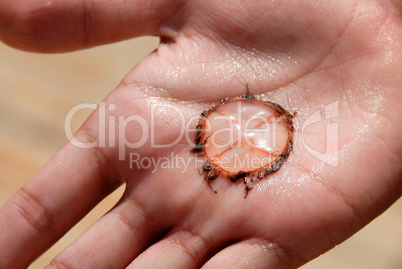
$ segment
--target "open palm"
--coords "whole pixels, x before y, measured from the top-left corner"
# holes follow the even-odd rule
[[[402,32],[401,7],[385,1],[376,3],[296,1],[112,1],[59,1],[41,5],[41,1],[21,1],[12,3],[0,12],[2,23],[0,36],[4,42],[23,49],[50,52],[74,50],[147,34],[160,35],[162,41],[157,50],[132,69],[119,85],[87,120],[71,142],[64,146],[0,211],[0,268],[25,267],[59,238],[104,197],[125,180],[127,187],[121,201],[53,261],[51,265],[68,268],[199,268],[291,268],[299,266],[346,239],[382,212],[401,196],[402,111],[398,103],[402,100],[401,53]],[[282,169],[256,184],[247,199],[243,199],[244,185],[220,177],[212,183],[217,193],[212,192],[197,170],[201,164],[190,151],[199,114],[223,98],[240,96],[246,93],[246,83],[255,97],[281,104],[291,112],[300,111],[295,118],[294,148]]]

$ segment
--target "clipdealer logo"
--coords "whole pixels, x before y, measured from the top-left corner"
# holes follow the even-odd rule
[[[116,107],[115,103],[106,105],[105,101],[98,104],[90,103],[84,103],[76,105],[69,110],[65,118],[64,126],[65,134],[70,143],[79,148],[92,148],[96,147],[105,148],[117,148],[118,152],[119,160],[125,161],[129,152],[129,158],[130,168],[147,169],[151,169],[156,172],[155,167],[167,168],[172,167],[188,169],[190,161],[195,158],[190,156],[188,161],[182,157],[170,155],[169,157],[154,159],[146,156],[142,156],[135,152],[135,149],[145,146],[156,149],[169,148],[179,143],[184,137],[190,148],[195,146],[194,139],[195,127],[199,119],[199,115],[197,115],[186,119],[185,113],[178,107],[171,104],[153,104],[150,108],[150,116],[148,120],[143,116],[136,114],[132,114],[127,116],[121,115],[115,115]],[[335,121],[339,114],[339,105],[337,100],[327,105],[323,106],[323,110],[316,110],[303,121],[301,125],[300,136],[300,143],[307,152],[324,163],[333,167],[337,166],[339,162],[339,123]],[[75,114],[84,109],[96,110],[98,121],[98,128],[97,141],[88,142],[80,141],[74,136],[72,129],[72,120]],[[166,143],[157,143],[156,137],[161,134],[156,134],[155,126],[158,109],[165,113],[169,112],[178,122],[177,135],[173,140]],[[306,129],[317,123],[325,123],[325,133],[319,134],[326,139],[324,151],[318,149],[308,143],[307,134]],[[138,127],[139,140],[135,141],[129,141],[126,136],[126,130],[129,124],[136,124]],[[229,128],[227,128],[228,135],[231,135]],[[211,143],[214,142],[211,138]]]

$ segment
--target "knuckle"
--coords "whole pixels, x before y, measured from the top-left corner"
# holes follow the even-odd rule
[[[68,266],[68,261],[65,261],[60,259],[56,257],[56,258],[52,260],[47,268],[64,269],[72,269],[73,267],[72,268],[69,264]]]
[[[51,217],[46,208],[31,194],[23,188],[16,193],[16,198],[13,202],[16,208],[16,212],[20,215],[22,219],[40,234],[44,233],[48,233],[54,231],[54,225]]]
[[[206,237],[199,232],[194,229],[183,228],[183,230],[176,235],[172,240],[172,244],[178,246],[184,254],[186,254],[195,264],[199,264],[203,258],[203,249],[212,249],[211,239]]]

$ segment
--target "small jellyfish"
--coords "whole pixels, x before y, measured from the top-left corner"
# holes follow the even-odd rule
[[[256,99],[248,92],[240,97],[222,99],[220,103],[202,112],[196,128],[195,147],[190,151],[204,156],[205,162],[202,169],[205,174],[205,179],[212,190],[217,192],[211,185],[211,181],[215,179],[220,175],[234,182],[243,180],[245,187],[245,198],[253,187],[253,183],[280,169],[292,149],[292,137],[294,128],[292,122],[294,116],[275,103]]]

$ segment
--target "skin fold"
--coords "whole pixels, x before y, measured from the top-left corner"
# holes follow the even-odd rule
[[[104,100],[106,107],[113,103],[115,110],[106,110],[106,117],[116,118],[116,124],[104,123],[108,131],[104,146],[99,133],[99,114],[97,109],[75,134],[75,139],[84,143],[95,143],[93,147],[81,148],[69,142],[0,209],[0,268],[25,268],[64,234],[101,200],[125,181],[127,189],[118,204],[54,259],[48,268],[268,268],[296,268],[344,241],[384,211],[401,196],[402,109],[399,104],[402,99],[402,8],[398,1],[268,1],[156,0],[152,1],[62,0],[0,0],[0,38],[4,43],[23,50],[52,53],[83,49],[144,35],[156,35],[162,37],[158,49],[133,68]],[[300,111],[294,119],[294,148],[282,169],[256,184],[247,199],[243,199],[244,185],[219,177],[212,182],[217,194],[209,188],[194,164],[182,173],[180,167],[153,170],[130,167],[130,154],[156,159],[175,155],[195,163],[194,154],[189,152],[193,146],[185,136],[181,136],[180,113],[193,131],[200,113],[222,99],[246,95],[246,84],[254,97],[280,104],[290,112]],[[169,147],[154,147],[150,138],[151,130],[155,135],[154,142],[161,145],[180,139]],[[123,121],[131,116],[143,119],[143,123]],[[316,154],[311,152],[324,152],[330,144],[332,155]],[[190,133],[190,141],[194,141],[195,132]],[[115,145],[111,146],[110,137],[114,138]],[[144,142],[133,146],[144,137]]]

